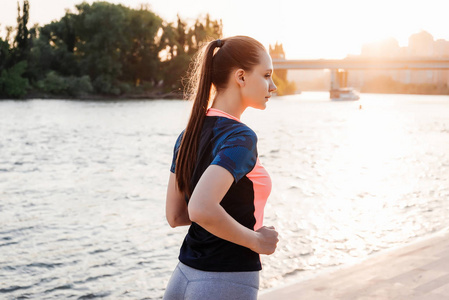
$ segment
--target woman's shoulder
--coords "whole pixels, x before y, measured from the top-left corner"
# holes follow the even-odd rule
[[[223,117],[219,117],[215,123],[214,126],[216,131],[224,133],[228,136],[236,136],[240,135],[251,136],[257,139],[257,136],[255,132],[248,126],[244,123],[231,119]]]
[[[179,134],[175,143],[175,148],[179,148],[181,141],[185,131],[185,130],[186,129],[182,130],[183,131]]]

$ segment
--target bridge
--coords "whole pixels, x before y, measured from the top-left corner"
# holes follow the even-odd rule
[[[272,59],[274,70],[301,69],[299,70],[316,69],[331,69],[331,97],[332,99],[335,91],[339,96],[338,90],[343,87],[347,86],[348,70],[434,70],[449,70],[449,58],[442,59],[434,58],[430,59],[418,58],[396,59],[372,58],[367,58],[357,57],[357,58],[333,59],[299,60]],[[408,74],[407,78],[410,78],[410,74]]]
[[[363,70],[442,70],[449,69],[449,59],[388,59],[366,58],[345,58],[347,59],[333,60],[326,59],[310,60],[294,60],[272,59],[274,70],[285,69],[329,69],[333,70],[342,69],[346,70],[350,69]]]

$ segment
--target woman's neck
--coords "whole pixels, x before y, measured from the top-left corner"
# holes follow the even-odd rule
[[[241,96],[230,90],[227,90],[223,93],[217,94],[213,102],[211,107],[220,110],[229,114],[239,119],[240,119],[242,114],[246,108],[242,105],[242,101],[240,100]]]

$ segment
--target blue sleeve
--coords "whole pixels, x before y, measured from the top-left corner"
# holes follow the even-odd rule
[[[173,173],[175,173],[176,166],[176,162],[177,156],[179,149],[182,138],[184,131],[178,136],[178,137],[174,147],[173,154],[172,162],[170,170]]]
[[[235,182],[237,182],[254,168],[257,160],[257,137],[254,132],[252,132],[228,137],[220,147],[211,164],[212,165],[218,165],[228,170],[233,175]]]

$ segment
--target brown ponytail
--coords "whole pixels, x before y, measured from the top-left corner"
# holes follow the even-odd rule
[[[181,142],[176,161],[176,179],[179,190],[190,196],[193,192],[190,185],[191,177],[194,171],[199,144],[200,136],[211,96],[211,90],[214,86],[214,92],[218,92],[226,88],[230,76],[233,70],[240,68],[250,72],[259,62],[260,51],[266,51],[263,45],[254,39],[244,36],[237,36],[224,39],[212,41],[205,45],[196,55],[194,59],[189,80],[187,87],[187,94],[190,100],[194,101],[190,117]]]

